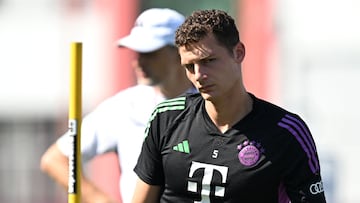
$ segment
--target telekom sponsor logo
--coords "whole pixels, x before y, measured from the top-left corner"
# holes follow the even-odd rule
[[[228,171],[228,167],[209,164],[197,162],[193,161],[190,169],[189,176],[189,177],[193,177],[194,172],[200,169],[204,171],[204,175],[202,179],[201,186],[201,191],[197,191],[197,186],[199,183],[191,181],[188,182],[188,191],[197,193],[201,195],[201,203],[210,203],[210,196],[211,184],[213,176],[214,171],[216,171],[220,173],[222,178],[222,183],[226,183]],[[212,186],[215,187],[215,196],[222,197],[224,197],[225,192],[225,188],[222,186]],[[197,201],[194,202],[197,203]]]

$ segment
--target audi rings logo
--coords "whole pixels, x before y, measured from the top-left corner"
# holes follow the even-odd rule
[[[322,181],[318,181],[320,182],[317,182],[313,184],[310,185],[310,190],[311,194],[316,195],[314,194],[318,194],[324,192],[323,184]]]

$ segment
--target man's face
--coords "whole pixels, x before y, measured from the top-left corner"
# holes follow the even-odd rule
[[[148,80],[151,86],[152,85],[156,85],[162,82],[166,77],[170,70],[169,69],[170,63],[174,63],[178,62],[173,60],[174,57],[172,52],[174,51],[173,48],[166,46],[167,47],[160,48],[160,49],[153,52],[145,53],[138,53],[138,59],[134,65],[136,69],[137,69],[141,72],[144,79]]]
[[[238,84],[242,83],[241,74],[241,65],[245,52],[242,42],[237,44],[231,53],[224,47],[218,43],[212,34],[210,34],[197,43],[179,47],[179,52],[181,59],[181,64],[185,67],[187,76],[189,79],[200,92],[204,99],[209,100],[215,100],[221,96],[226,96],[226,94],[231,92]]]

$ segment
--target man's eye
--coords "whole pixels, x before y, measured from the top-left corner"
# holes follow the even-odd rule
[[[203,59],[202,62],[206,64],[207,63],[209,63],[215,60],[214,58],[205,58],[207,59]]]
[[[187,70],[192,71],[194,70],[194,64],[186,64],[185,67]]]

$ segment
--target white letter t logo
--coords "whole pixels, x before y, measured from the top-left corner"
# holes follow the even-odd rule
[[[193,161],[190,170],[189,177],[192,177],[195,171],[199,169],[204,169],[204,176],[202,180],[201,191],[201,203],[210,203],[210,185],[213,175],[214,170],[219,171],[222,177],[222,183],[226,183],[227,175],[228,171],[228,167],[202,163]],[[215,186],[215,196],[222,197],[224,196],[225,192],[225,188],[221,186]],[[198,192],[197,189],[197,182],[188,181],[188,191],[194,192]],[[196,200],[195,203],[197,202]]]

